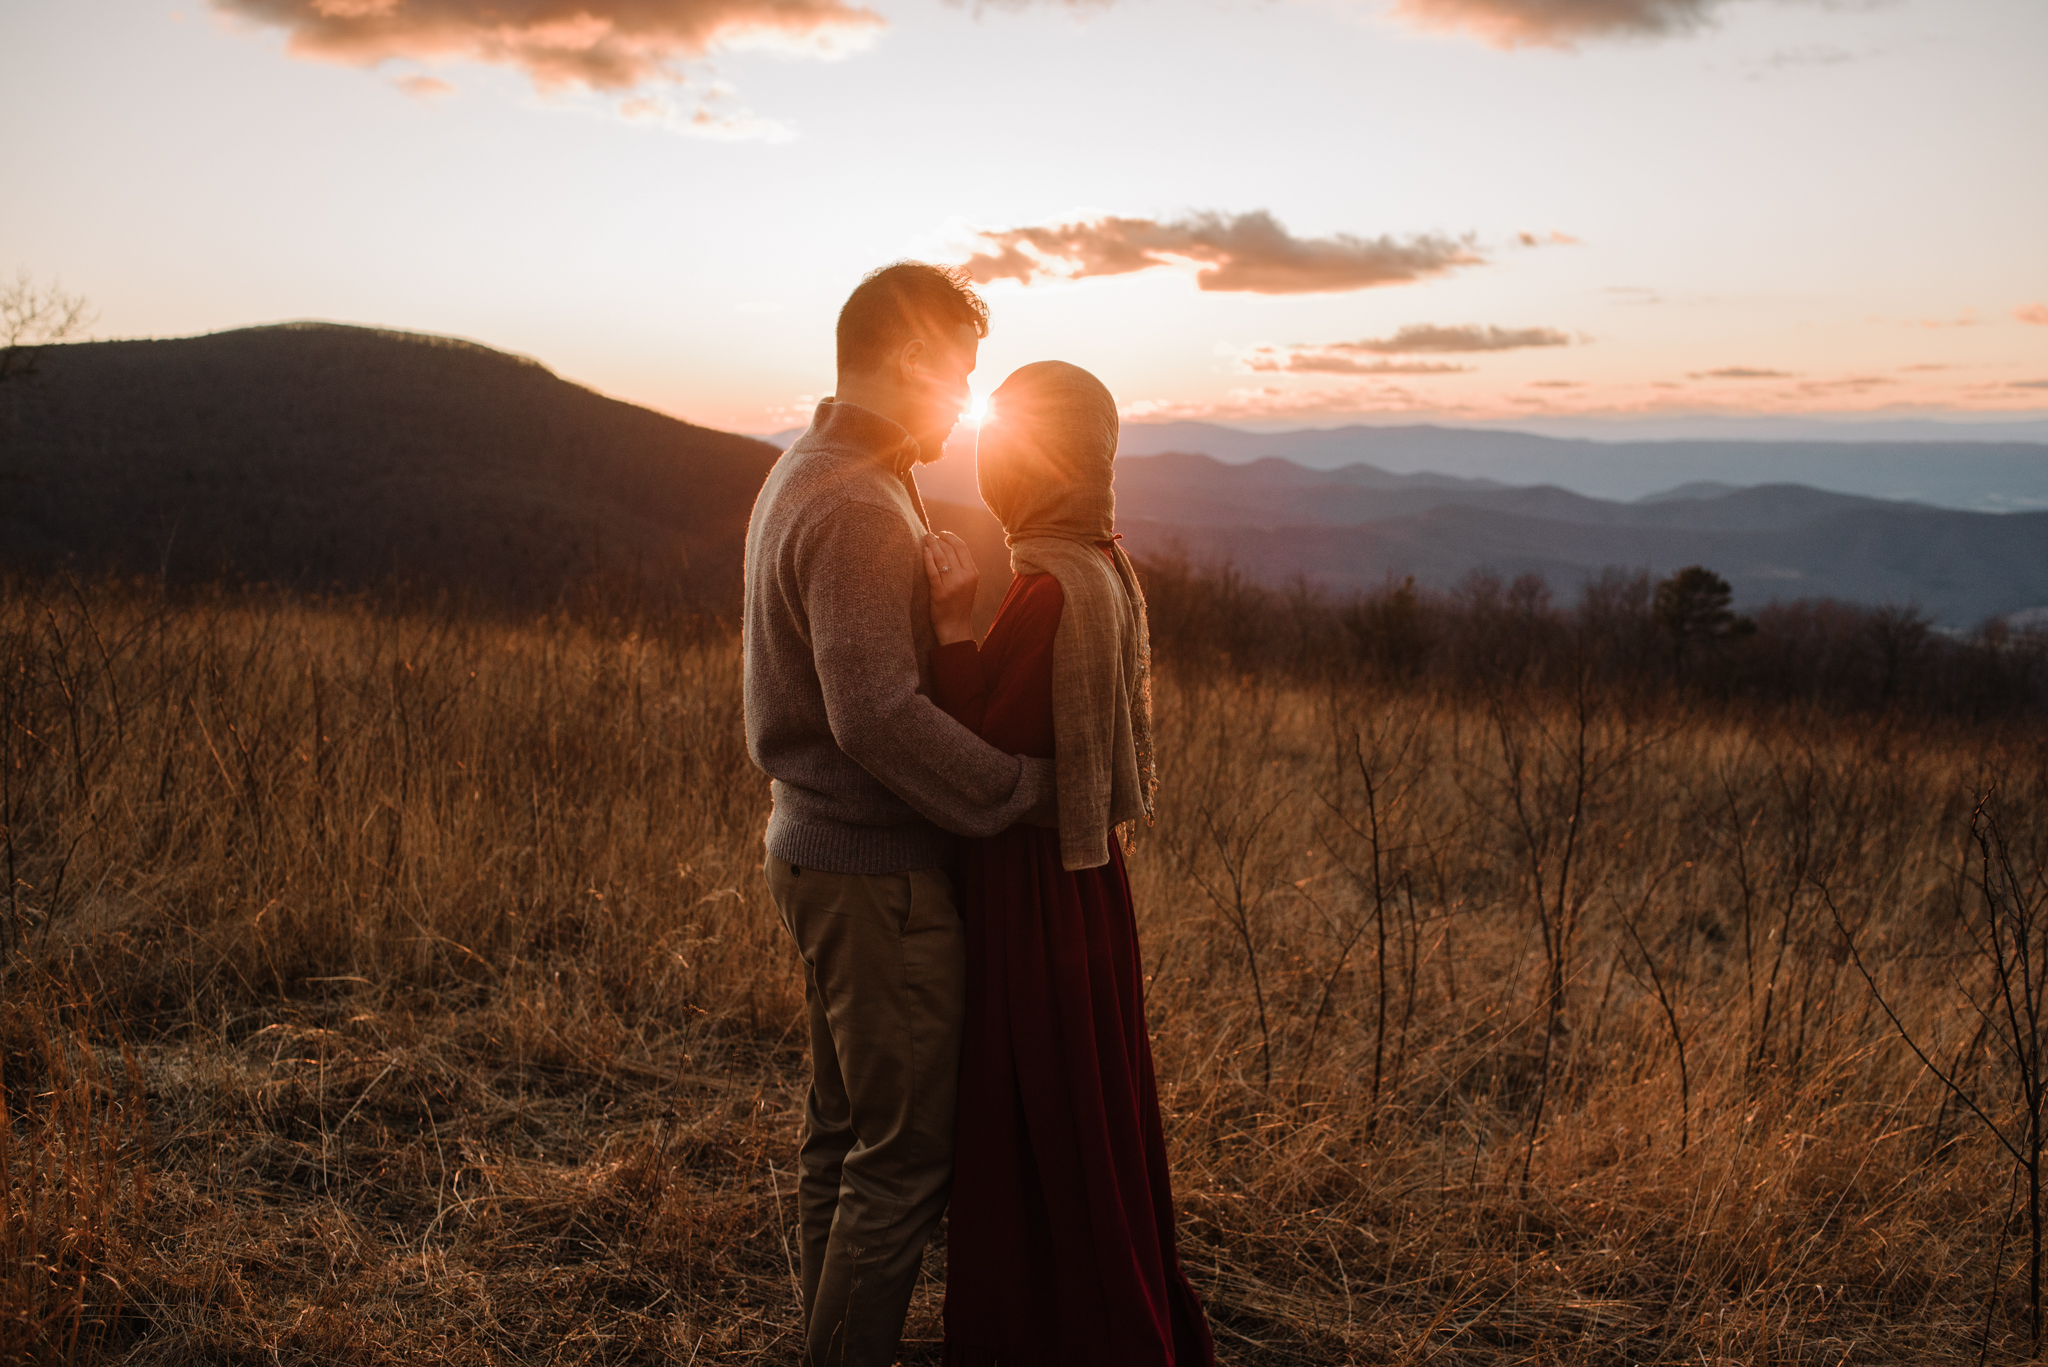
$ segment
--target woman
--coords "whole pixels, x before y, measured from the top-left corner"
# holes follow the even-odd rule
[[[959,866],[959,903],[966,930],[968,1004],[963,1036],[945,1311],[946,1367],[1212,1367],[1215,1355],[1203,1312],[1177,1261],[1170,1187],[1143,1008],[1141,963],[1119,835],[1151,811],[1153,779],[1145,603],[1130,560],[1116,543],[1111,471],[1119,427],[1113,397],[1090,373],[1048,361],[1017,370],[997,392],[977,450],[981,495],[1006,528],[1016,577],[986,638],[977,649],[969,622],[978,577],[961,539],[946,533],[925,543],[938,645],[931,658],[938,703],[1005,752],[1055,759],[1059,826],[1019,825],[993,838],[965,843]]]

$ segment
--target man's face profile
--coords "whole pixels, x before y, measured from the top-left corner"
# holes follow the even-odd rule
[[[974,326],[956,323],[947,333],[936,334],[921,347],[913,363],[918,387],[919,422],[922,430],[916,434],[926,449],[922,458],[926,464],[939,458],[944,441],[972,401],[968,380],[977,365],[979,339]]]

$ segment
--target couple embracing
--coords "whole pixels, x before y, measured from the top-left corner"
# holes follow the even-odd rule
[[[773,779],[766,866],[770,893],[803,959],[813,1072],[800,1159],[801,1288],[808,1367],[885,1367],[893,1361],[924,1248],[949,1202],[946,1367],[1213,1367],[1211,1335],[1180,1264],[1144,1011],[1141,963],[1118,829],[1150,814],[1154,779],[1144,596],[1115,535],[1112,469],[1119,423],[1111,394],[1086,370],[1052,361],[1022,367],[995,393],[976,457],[981,495],[1006,528],[1016,578],[984,640],[969,625],[979,576],[960,538],[931,531],[913,474],[938,456],[966,399],[988,310],[958,272],[906,261],[868,275],[839,314],[837,390],[771,472],[753,510],[746,547],[745,702],[750,755]]]

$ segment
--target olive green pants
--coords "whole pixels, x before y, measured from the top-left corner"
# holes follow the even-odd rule
[[[800,1161],[801,1282],[807,1367],[887,1367],[897,1359],[903,1324],[925,1247],[945,1208],[951,1179],[957,1066],[964,1001],[963,933],[948,873],[936,869],[884,875],[854,875],[795,868],[770,855],[765,867],[770,893],[803,959],[813,1068]]]

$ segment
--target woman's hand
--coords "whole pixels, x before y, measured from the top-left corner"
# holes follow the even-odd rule
[[[930,590],[932,623],[940,645],[973,640],[972,615],[979,584],[979,571],[964,540],[950,531],[924,536],[923,549]]]

